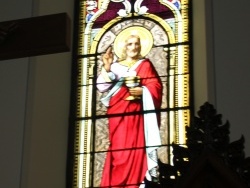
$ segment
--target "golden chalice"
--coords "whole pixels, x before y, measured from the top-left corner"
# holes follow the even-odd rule
[[[129,77],[125,77],[125,85],[130,88],[132,88],[138,86],[140,83],[140,77],[138,76],[127,76]],[[138,96],[133,96],[132,95],[128,96],[125,100],[132,100],[139,99],[142,97]]]

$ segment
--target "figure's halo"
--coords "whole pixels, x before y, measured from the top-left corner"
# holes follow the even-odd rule
[[[116,38],[114,42],[114,51],[116,55],[120,58],[121,58],[122,52],[122,50],[125,44],[125,40],[131,35],[137,35],[140,37],[141,43],[141,54],[143,57],[147,55],[151,49],[153,45],[153,37],[151,33],[151,32],[144,28],[139,26],[133,26],[128,28],[127,28],[120,32]]]

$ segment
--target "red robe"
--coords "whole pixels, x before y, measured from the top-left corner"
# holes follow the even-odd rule
[[[128,101],[123,99],[129,96],[128,88],[123,84],[118,92],[111,98],[107,112],[110,115],[112,115],[109,119],[109,134],[110,144],[105,163],[103,173],[101,184],[102,187],[117,187],[138,188],[140,184],[144,179],[147,169],[147,162],[145,149],[144,126],[143,113],[130,114],[136,112],[142,112],[143,108],[142,100],[138,100]],[[135,69],[137,76],[140,76],[141,80],[141,86],[146,86],[150,92],[156,108],[160,108],[162,97],[162,85],[157,73],[151,62],[146,59]],[[117,116],[113,115],[117,114]]]

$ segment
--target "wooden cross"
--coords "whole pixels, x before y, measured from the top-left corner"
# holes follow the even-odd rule
[[[0,60],[12,59],[17,58],[27,57],[41,55],[63,52],[66,52],[70,50],[70,19],[66,13],[61,13],[59,14],[49,15],[30,18],[16,20],[10,21],[0,22]]]

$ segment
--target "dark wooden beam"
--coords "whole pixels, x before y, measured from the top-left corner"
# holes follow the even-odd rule
[[[29,18],[10,21],[0,22],[0,60],[12,59],[26,57],[57,53],[70,51],[70,19],[66,13],[61,13],[59,14],[49,15]]]

